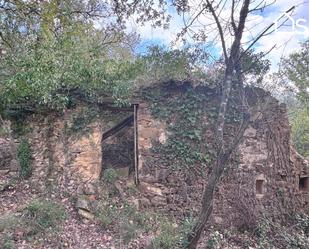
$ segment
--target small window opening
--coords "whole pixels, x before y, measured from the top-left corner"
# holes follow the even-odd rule
[[[309,177],[307,176],[305,177],[300,177],[299,180],[299,189],[300,191],[304,191],[309,192]]]
[[[263,187],[264,184],[264,180],[256,180],[256,194],[263,194],[264,190],[263,192],[264,186]]]

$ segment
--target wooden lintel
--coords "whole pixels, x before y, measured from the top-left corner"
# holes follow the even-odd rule
[[[102,141],[100,142],[102,142],[109,137],[113,135],[125,127],[131,125],[131,124],[134,120],[134,115],[131,115],[109,130],[107,132],[103,133],[102,137]]]

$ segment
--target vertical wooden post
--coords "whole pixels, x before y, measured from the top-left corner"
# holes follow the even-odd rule
[[[137,115],[138,105],[136,104],[134,104],[134,171],[135,175],[134,180],[136,185],[140,184],[139,183],[138,167],[139,162],[138,143],[138,128]]]

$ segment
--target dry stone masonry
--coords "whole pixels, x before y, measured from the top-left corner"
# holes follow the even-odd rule
[[[253,223],[255,218],[262,214],[268,213],[274,218],[278,218],[297,210],[309,213],[309,169],[308,162],[297,153],[292,145],[286,107],[261,89],[253,88],[247,91],[252,111],[251,122],[245,133],[243,140],[230,162],[229,168],[217,189],[214,204],[213,223],[219,225],[224,225],[242,221],[242,217],[251,217]],[[72,125],[72,115],[79,113],[79,108],[68,110],[63,116],[51,115],[47,117],[32,116],[28,121],[31,125],[31,131],[27,136],[31,144],[33,155],[33,174],[32,178],[38,188],[50,188],[51,192],[62,186],[66,191],[79,194],[76,205],[79,213],[90,220],[92,216],[89,205],[95,198],[95,190],[89,191],[89,186],[99,180],[103,166],[114,167],[128,169],[132,164],[134,150],[133,143],[132,127],[127,128],[103,143],[102,138],[103,133],[129,114],[122,115],[118,121],[112,121],[110,117],[98,115],[87,123],[77,134],[69,132]],[[139,163],[138,168],[140,197],[138,201],[139,208],[147,208],[152,207],[178,217],[188,216],[197,213],[200,208],[201,197],[211,162],[199,176],[180,169],[176,170],[170,167],[171,162],[166,161],[161,155],[154,150],[155,146],[167,144],[171,136],[167,123],[160,119],[154,117],[151,103],[146,100],[142,96],[138,96],[138,113],[137,117],[138,131],[138,155]],[[2,171],[15,160],[12,151],[11,142],[5,139],[0,139],[0,167]],[[214,90],[205,88],[192,89],[210,96],[211,101],[203,104],[217,104],[219,96]],[[180,85],[169,87],[162,84],[155,87],[176,95],[187,90]],[[209,124],[209,128],[200,137],[211,144],[213,133]],[[228,124],[232,135],[237,129],[236,125]],[[203,117],[203,122],[212,122],[210,114]],[[125,150],[127,155],[116,155]],[[195,115],[200,115],[197,109]],[[193,166],[199,169],[199,164]]]

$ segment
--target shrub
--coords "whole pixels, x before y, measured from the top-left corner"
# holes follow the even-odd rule
[[[114,205],[110,205],[107,203],[102,203],[98,208],[96,212],[96,217],[100,224],[104,229],[110,228],[112,226],[118,232],[120,239],[120,243],[128,244],[132,239],[136,238],[139,233],[146,232],[150,230],[151,223],[150,221],[151,217],[146,213],[138,212],[136,208],[126,203],[120,206]]]
[[[60,221],[66,218],[66,213],[64,208],[53,202],[48,200],[39,200],[39,199],[31,202],[25,209],[23,215],[24,221],[30,229],[33,234],[43,231],[49,228],[55,228]]]
[[[21,168],[20,171],[20,177],[25,178],[31,177],[30,176],[32,172],[31,161],[31,151],[29,142],[24,138],[25,139],[22,139],[17,149],[17,157]]]
[[[96,214],[96,216],[101,226],[105,229],[113,223],[117,215],[116,216],[116,211],[113,207],[107,206],[100,206],[97,211]]]
[[[114,169],[110,168],[106,169],[104,171],[103,177],[105,182],[106,181],[108,183],[113,183],[111,184],[115,183],[115,182],[118,178],[119,177],[117,173]]]
[[[3,241],[0,245],[2,244],[2,247],[0,248],[5,249],[14,249],[16,248],[15,245],[14,241],[8,236],[6,236],[3,240]]]
[[[166,249],[175,248],[177,244],[179,241],[179,239],[175,231],[175,229],[172,225],[172,224],[167,221],[165,221],[160,224],[160,234],[152,240],[151,245],[151,249]]]
[[[36,235],[43,234],[48,230],[52,232],[56,229],[61,221],[66,218],[66,213],[63,207],[49,200],[38,199],[31,202],[20,212],[0,217],[0,235],[3,235],[2,240],[0,238],[0,248],[15,248],[12,240],[11,239],[11,235],[17,232],[22,235],[22,239],[31,239],[31,237]]]
[[[212,233],[211,232],[210,237],[207,242],[206,248],[209,249],[215,248],[219,248],[220,242],[223,238],[223,235],[218,231],[216,231]]]

